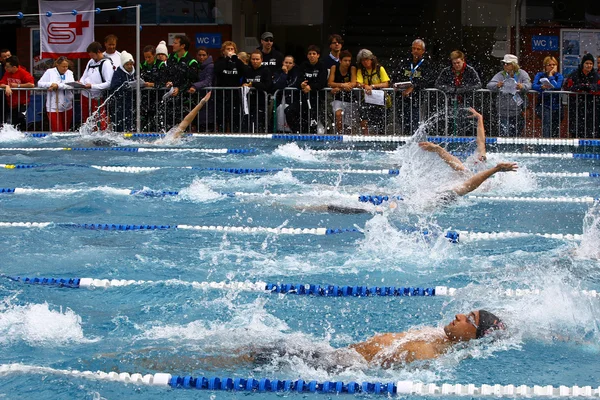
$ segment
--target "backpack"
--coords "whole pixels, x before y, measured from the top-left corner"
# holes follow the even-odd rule
[[[105,83],[106,81],[103,76],[102,67],[103,67],[103,63],[108,60],[112,65],[113,63],[112,59],[108,58],[109,57],[104,57],[100,63],[95,65],[92,65],[88,66],[88,70],[91,69],[99,68],[99,72],[101,79],[102,83]],[[113,64],[113,70],[115,69]]]

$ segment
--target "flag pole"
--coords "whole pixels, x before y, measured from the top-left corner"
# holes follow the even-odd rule
[[[140,72],[140,44],[141,24],[140,11],[141,5],[137,3],[136,8],[136,62],[134,63],[136,66],[136,80],[137,84],[136,93],[136,133],[140,133],[141,129],[141,95]]]

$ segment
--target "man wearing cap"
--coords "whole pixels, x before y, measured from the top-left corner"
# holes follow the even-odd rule
[[[586,137],[599,137],[600,133],[597,126],[598,120],[597,114],[594,120],[594,102],[598,103],[593,94],[599,91],[600,85],[599,86],[600,77],[596,69],[594,69],[594,58],[592,54],[588,53],[582,56],[581,62],[579,68],[571,73],[565,80],[563,84],[563,90],[575,92],[579,92],[579,95],[569,95],[569,132],[577,138]]]
[[[237,351],[230,360],[231,365],[246,363],[253,365],[271,364],[276,363],[278,359],[296,357],[300,359],[309,366],[333,372],[366,364],[370,367],[401,368],[414,361],[434,359],[449,351],[453,346],[490,335],[495,331],[507,329],[505,325],[497,316],[483,309],[471,311],[467,314],[456,314],[453,320],[443,327],[423,327],[419,329],[411,329],[405,332],[399,332],[378,334],[362,342],[352,344],[347,347],[334,349],[317,346],[296,346],[288,341],[278,341],[273,344],[248,346]],[[203,361],[216,362],[224,366],[227,361],[223,356]]]
[[[282,53],[281,53],[274,48],[274,35],[270,32],[264,32],[261,36],[261,45],[258,49],[262,52],[262,65],[267,67],[271,73],[271,77],[273,78],[276,72],[277,72],[281,69],[284,57]]]
[[[503,70],[498,73],[488,82],[487,87],[490,91],[497,93],[497,111],[499,119],[499,131],[500,136],[508,136],[517,137],[521,135],[525,124],[525,120],[522,114],[527,91],[531,90],[531,79],[528,73],[519,67],[517,56],[510,54],[506,54],[502,60]]]

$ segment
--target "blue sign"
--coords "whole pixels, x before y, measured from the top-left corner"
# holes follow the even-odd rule
[[[558,51],[559,47],[559,36],[532,36],[532,51]]]
[[[209,48],[221,48],[222,40],[222,35],[219,33],[196,33],[196,47],[203,46]]]

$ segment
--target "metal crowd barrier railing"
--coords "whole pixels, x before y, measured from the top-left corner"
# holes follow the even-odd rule
[[[225,132],[238,133],[258,133],[281,132],[306,133],[412,135],[422,122],[427,122],[425,130],[428,135],[476,136],[476,125],[465,108],[473,107],[484,115],[486,129],[488,136],[586,138],[600,137],[600,97],[592,94],[563,91],[525,92],[517,96],[483,89],[461,94],[449,94],[436,89],[425,89],[404,97],[400,90],[384,89],[384,105],[366,104],[363,89],[355,89],[349,92],[335,92],[330,88],[307,94],[295,88],[280,89],[272,95],[251,88],[244,106],[241,87],[207,87],[193,94],[182,93],[177,96],[167,96],[168,88],[144,88],[141,92],[141,132],[165,132],[177,125],[208,91],[212,91],[211,100],[199,113],[188,130],[205,133]],[[24,89],[14,88],[12,98],[7,97],[1,88],[2,121],[17,124],[21,130],[49,132],[56,126],[46,108],[47,90],[42,88]],[[103,111],[87,125],[89,129],[97,129],[106,121],[115,132],[132,132],[135,128],[135,91],[122,89],[116,93],[107,90],[102,97]],[[91,93],[87,90],[73,89],[73,105],[71,111],[60,115],[64,130],[75,130],[84,124],[83,116],[92,114],[92,105],[82,106],[81,95]]]

